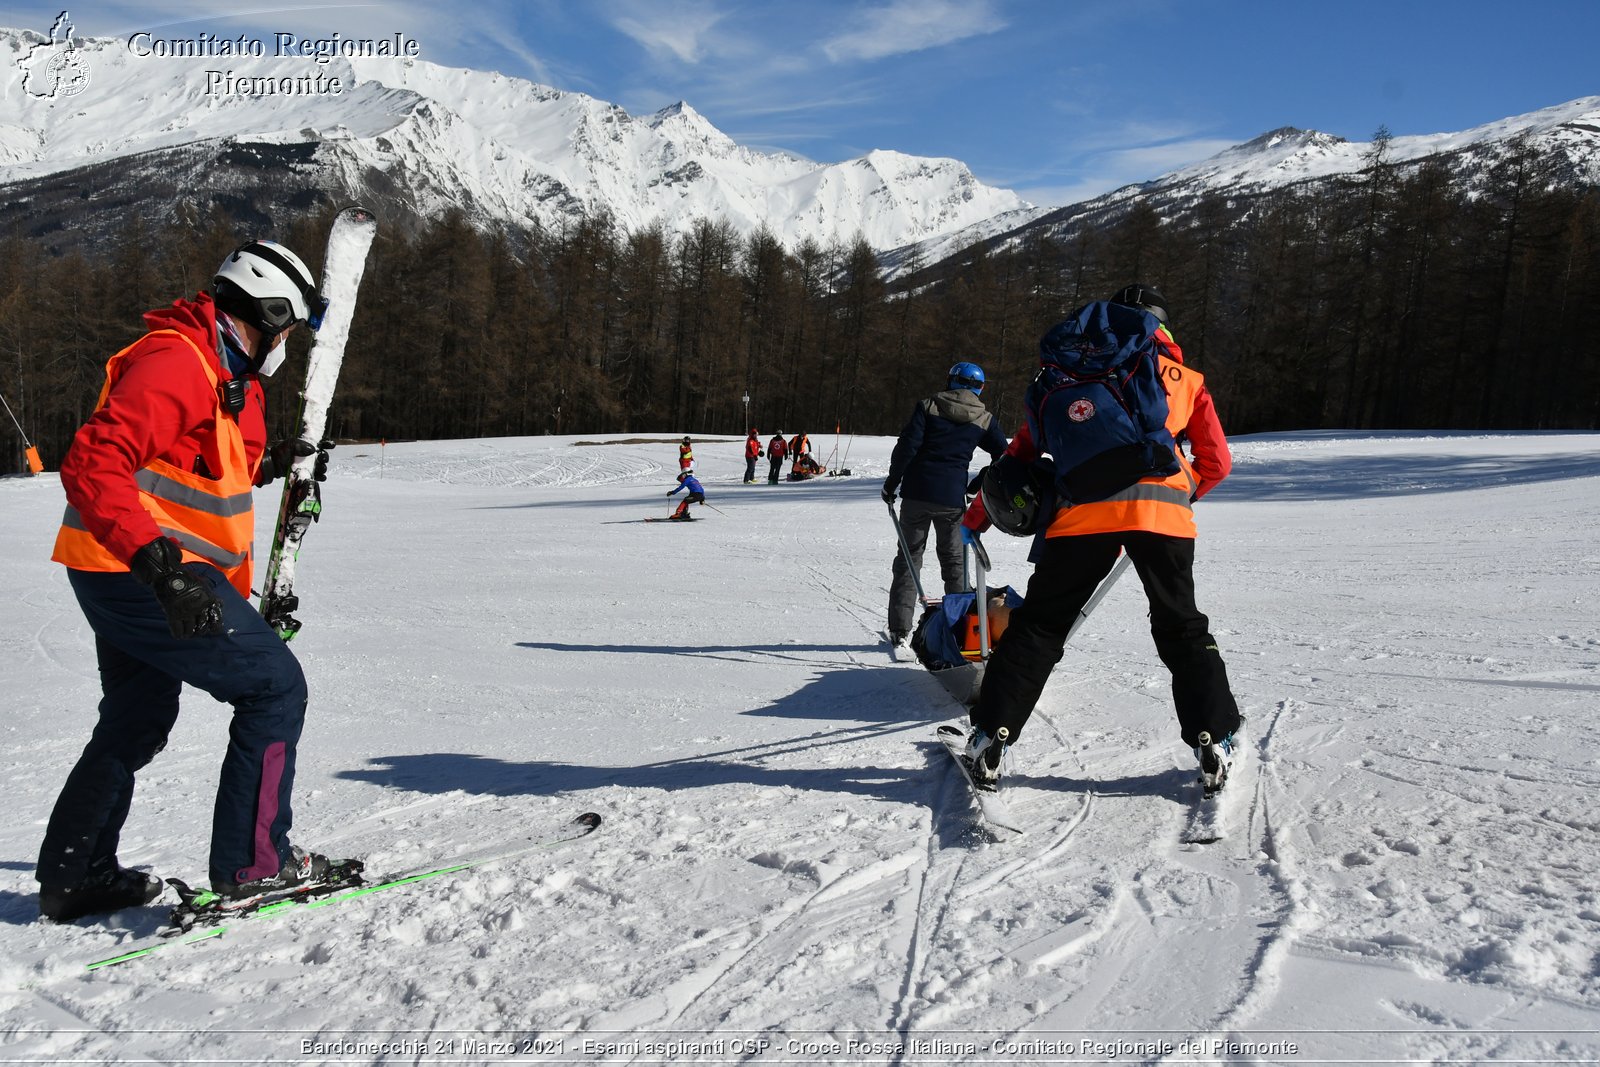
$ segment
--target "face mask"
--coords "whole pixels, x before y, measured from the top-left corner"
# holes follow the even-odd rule
[[[261,377],[271,377],[278,368],[282,366],[286,358],[286,345],[280,341],[265,357],[257,373]]]

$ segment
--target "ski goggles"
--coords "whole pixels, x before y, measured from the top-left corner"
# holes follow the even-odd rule
[[[322,324],[329,306],[329,300],[314,290],[305,297],[307,312],[303,319],[297,315],[294,303],[287,298],[273,297],[257,301],[263,327],[270,333],[281,332],[302,321],[313,331],[318,330]]]

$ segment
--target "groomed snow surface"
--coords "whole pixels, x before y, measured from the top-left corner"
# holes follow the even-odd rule
[[[551,438],[341,446],[298,571],[305,629],[295,643],[312,688],[296,786],[296,841],[393,873],[516,848],[590,809],[606,819],[593,838],[339,905],[234,924],[222,937],[94,972],[84,966],[152,936],[172,900],[62,927],[40,921],[32,865],[53,799],[92,726],[98,694],[91,635],[49,550],[63,502],[56,477],[0,479],[0,669],[6,701],[0,864],[0,1049],[6,1062],[539,1063],[1365,1062],[1594,1061],[1600,1054],[1600,750],[1593,727],[1600,684],[1600,435],[1299,434],[1238,439],[1235,477],[1200,505],[1199,589],[1249,724],[1232,836],[1209,847],[1179,844],[1195,763],[1180,741],[1136,581],[1117,587],[1066,652],[1020,745],[1008,800],[1031,831],[1006,842],[985,835],[934,730],[962,713],[923,667],[893,661],[879,643],[894,536],[878,493],[892,439],[841,440],[831,464],[853,476],[744,487],[739,437],[695,441],[709,504],[695,524],[664,524],[681,430],[627,442]],[[141,775],[120,859],[166,876],[203,879],[212,799],[229,713],[202,694],[190,694],[167,749]],[[1026,543],[989,534],[997,581],[1024,585]],[[276,499],[257,500],[263,539]]]

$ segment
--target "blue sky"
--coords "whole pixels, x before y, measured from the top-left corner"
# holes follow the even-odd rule
[[[78,35],[117,36],[144,29],[175,35],[291,32],[369,37],[403,31],[418,40],[425,60],[515,75],[604,99],[642,115],[683,98],[741,144],[834,162],[877,148],[961,159],[986,183],[1011,188],[1036,204],[1062,204],[1163,173],[1280,126],[1297,126],[1366,141],[1381,123],[1397,135],[1454,131],[1600,92],[1592,46],[1600,37],[1600,0],[1424,0],[1271,0],[762,0],[479,0],[471,5],[394,0],[345,5],[221,4],[212,15],[191,0],[71,4]],[[46,30],[60,8],[0,2],[0,25]]]

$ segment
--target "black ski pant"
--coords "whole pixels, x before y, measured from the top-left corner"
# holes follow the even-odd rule
[[[769,484],[775,484],[779,482],[783,457],[780,453],[780,455],[771,455],[769,461],[769,469],[768,480]]]
[[[1019,738],[1055,664],[1061,659],[1070,627],[1125,548],[1147,594],[1152,634],[1158,654],[1171,674],[1173,698],[1184,744],[1194,747],[1202,730],[1219,739],[1233,733],[1241,719],[1207,617],[1196,608],[1193,583],[1194,540],[1140,531],[1123,532],[1048,538],[1029,582],[1024,604],[1012,612],[1008,626],[986,666],[978,703],[972,712],[973,725],[993,735],[1000,726],[1010,730],[1010,744]]]

